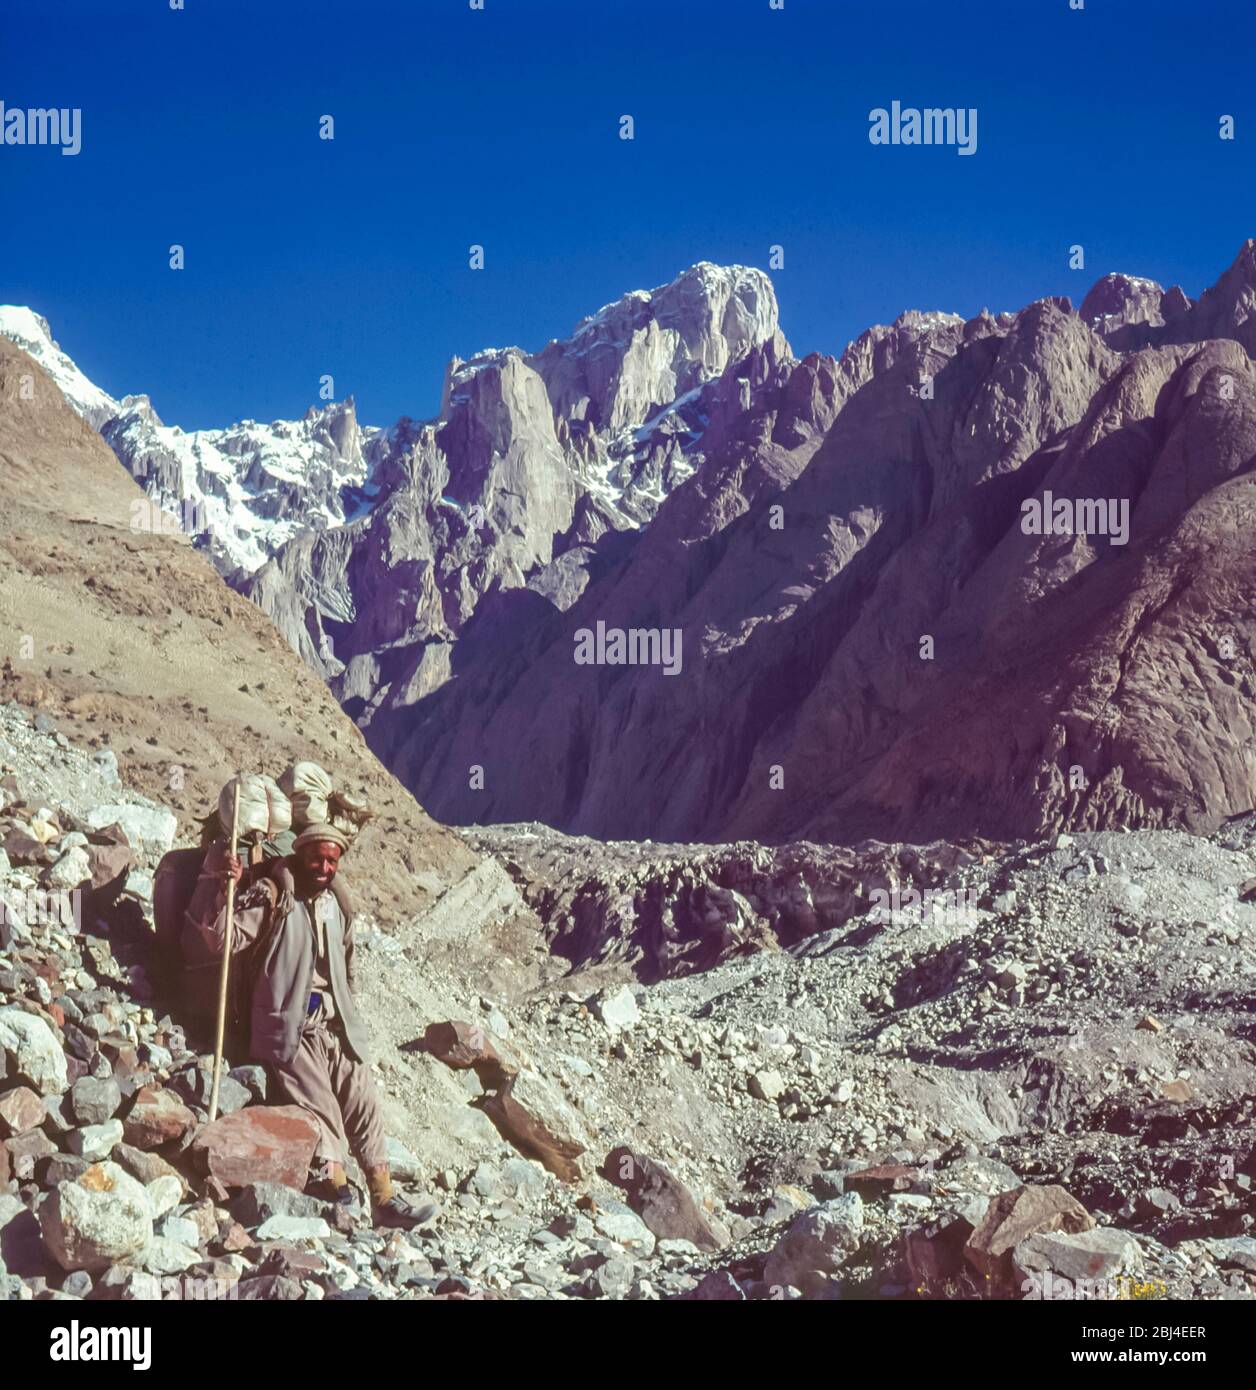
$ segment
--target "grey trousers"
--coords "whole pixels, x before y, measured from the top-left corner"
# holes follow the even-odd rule
[[[347,1163],[350,1150],[364,1169],[386,1164],[385,1135],[378,1093],[368,1065],[353,1059],[347,1052],[337,1030],[324,1019],[321,1009],[303,1028],[297,1053],[288,1063],[271,1063],[271,1073],[283,1100],[309,1112],[319,1124],[320,1137],[314,1161],[321,1166],[329,1162]]]

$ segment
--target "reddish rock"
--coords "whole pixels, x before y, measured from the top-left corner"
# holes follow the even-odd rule
[[[965,1247],[975,1228],[964,1215],[949,1216],[907,1233],[904,1239],[904,1253],[918,1293],[924,1297],[946,1296],[948,1283],[958,1279],[964,1271],[963,1259]]]
[[[46,1117],[45,1106],[40,1096],[28,1087],[20,1085],[0,1094],[0,1135],[18,1135],[39,1127]]]
[[[12,828],[4,838],[3,848],[12,864],[17,865],[43,864],[49,862],[51,857],[43,843],[17,828]]]
[[[292,1277],[299,1280],[312,1277],[324,1271],[327,1267],[325,1259],[319,1254],[284,1245],[273,1245],[268,1248],[265,1257],[258,1268],[259,1275]]]
[[[124,1120],[124,1139],[127,1144],[142,1150],[152,1150],[182,1138],[196,1123],[196,1115],[173,1094],[161,1087],[145,1086],[136,1092],[132,1105]]]
[[[527,1098],[528,1092],[520,1093],[520,1078],[513,1077],[505,1080],[496,1093],[485,1098],[481,1106],[503,1135],[523,1154],[538,1161],[562,1181],[573,1182],[579,1178],[580,1170],[576,1160],[585,1146],[557,1128],[556,1122],[542,1115],[540,1109]]]
[[[458,1021],[448,1021],[428,1025],[422,1041],[424,1049],[453,1069],[474,1069],[482,1084],[489,1089],[496,1089],[507,1079],[515,1074],[517,1069],[501,1057],[482,1025]]]
[[[261,1107],[256,1105],[221,1117],[201,1131],[191,1145],[191,1155],[202,1171],[229,1189],[259,1182],[275,1182],[303,1190],[318,1137],[317,1124],[307,1112],[296,1106]]]
[[[100,1039],[98,1045],[99,1051],[110,1061],[114,1075],[129,1075],[140,1069],[138,1050],[125,1038],[109,1036]]]
[[[91,843],[84,848],[91,866],[91,884],[93,889],[99,889],[124,876],[136,863],[135,856],[125,842],[112,842],[104,844]]]
[[[964,1256],[981,1277],[995,1283],[1006,1284],[1013,1279],[1012,1252],[1017,1244],[1032,1235],[1050,1232],[1078,1233],[1095,1227],[1095,1221],[1085,1208],[1062,1187],[1057,1185],[1027,1185],[1001,1193],[991,1201],[982,1220],[973,1232],[964,1248]]]
[[[685,1185],[659,1162],[619,1146],[609,1153],[603,1165],[602,1174],[612,1183],[624,1189],[628,1203],[658,1239],[686,1239],[702,1250],[716,1251],[729,1242],[727,1233],[720,1230],[706,1217]]]
[[[171,1164],[157,1153],[142,1150],[124,1142],[115,1146],[111,1156],[112,1160],[138,1180],[146,1185],[162,1176],[175,1176],[186,1187],[186,1181],[181,1173]]]
[[[129,840],[123,827],[119,823],[115,822],[92,833],[93,842],[113,845],[130,848]]]
[[[57,1148],[40,1129],[33,1129],[5,1140],[13,1177],[22,1182],[34,1176],[35,1163],[56,1153]]]
[[[237,1253],[245,1251],[255,1244],[255,1239],[240,1223],[232,1221],[224,1230],[218,1242],[222,1250],[226,1253]]]
[[[845,1175],[843,1179],[843,1191],[856,1192],[866,1200],[873,1200],[893,1192],[907,1191],[919,1177],[919,1170],[914,1166],[898,1163],[889,1163],[874,1166]]]

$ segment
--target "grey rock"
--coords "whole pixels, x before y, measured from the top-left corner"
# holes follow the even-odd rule
[[[122,1095],[119,1085],[113,1078],[99,1079],[92,1077],[82,1077],[73,1084],[69,1092],[69,1107],[78,1125],[100,1125],[113,1118],[121,1107]]]
[[[769,1254],[764,1267],[764,1282],[770,1286],[784,1288],[792,1286],[808,1294],[820,1291],[836,1275],[845,1261],[859,1248],[863,1229],[863,1202],[856,1193],[850,1193],[797,1215]]]
[[[232,1205],[232,1211],[237,1220],[247,1227],[259,1226],[277,1216],[307,1219],[320,1217],[324,1205],[314,1197],[278,1183],[260,1182],[241,1189]]]
[[[90,1125],[69,1131],[65,1138],[67,1146],[71,1153],[93,1162],[108,1158],[116,1145],[123,1140],[123,1125],[120,1120],[112,1119],[100,1124]]]
[[[1080,1279],[1114,1279],[1118,1274],[1139,1272],[1143,1263],[1142,1253],[1136,1239],[1128,1233],[1113,1228],[1097,1227],[1077,1234],[1054,1232],[1030,1236],[1015,1247],[1013,1258],[1015,1266],[1025,1275],[1050,1270],[1053,1274],[1074,1282]]]

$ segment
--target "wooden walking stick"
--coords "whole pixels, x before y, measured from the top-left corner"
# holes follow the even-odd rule
[[[216,1121],[223,1056],[229,973],[232,949],[236,879],[232,876],[228,881],[226,899],[226,916],[222,960],[220,969],[217,1013],[215,1050],[208,1115],[208,1123]],[[230,857],[236,858],[238,846],[238,822],[240,783],[237,775],[233,792],[230,838]]]

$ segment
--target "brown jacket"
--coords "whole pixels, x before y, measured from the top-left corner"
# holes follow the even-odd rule
[[[286,1063],[295,1055],[307,1013],[315,962],[314,935],[309,914],[326,897],[326,946],[333,1006],[349,1052],[358,1062],[367,1060],[367,1037],[353,998],[355,954],[352,911],[342,911],[339,895],[327,890],[306,905],[298,902],[288,859],[273,860],[266,872],[238,895],[234,913],[233,960],[242,951],[251,989],[243,1008],[249,1027],[249,1046],[252,1057],[259,1061]],[[218,873],[203,874],[187,910],[188,934],[200,937],[206,956],[220,957],[225,935],[225,882]]]

